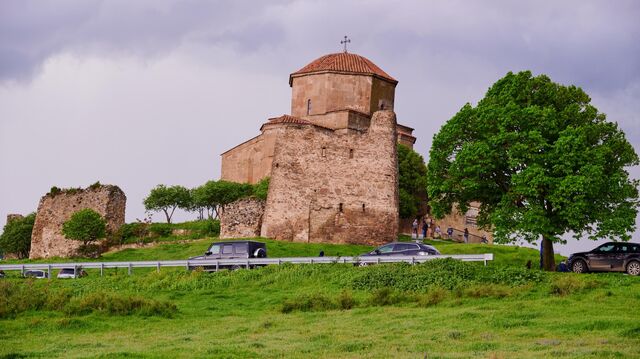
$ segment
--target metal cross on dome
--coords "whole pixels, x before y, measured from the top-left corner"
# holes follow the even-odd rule
[[[347,43],[350,43],[351,41],[345,34],[344,38],[345,39],[340,42],[340,43],[344,45],[344,53],[347,53]]]

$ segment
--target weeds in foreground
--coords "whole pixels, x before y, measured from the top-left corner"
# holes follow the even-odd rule
[[[578,292],[585,289],[592,289],[598,287],[598,281],[590,278],[579,277],[576,275],[562,275],[564,276],[559,276],[553,279],[551,283],[550,290],[551,294],[562,296],[564,296]]]
[[[69,315],[84,315],[92,313],[99,313],[118,316],[127,315],[158,316],[169,318],[173,317],[178,311],[174,303],[144,298],[140,296],[133,296],[101,291],[84,294],[74,294],[70,289],[64,288],[53,290],[47,285],[39,286],[30,280],[25,283],[5,281],[0,281],[0,319],[14,317],[20,313],[31,310],[46,310],[63,312]]]

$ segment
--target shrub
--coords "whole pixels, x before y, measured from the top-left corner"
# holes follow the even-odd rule
[[[466,296],[476,298],[488,297],[503,298],[512,295],[512,290],[509,286],[486,283],[488,284],[483,284],[473,285],[463,290],[463,294]]]
[[[475,264],[448,258],[446,259],[436,259],[417,265],[402,263],[374,266],[361,269],[358,275],[351,279],[351,288],[367,290],[388,287],[402,291],[427,292],[431,287],[435,286],[450,290],[475,284],[482,284],[489,283],[510,286],[518,286],[533,282],[539,282],[545,279],[545,273],[538,271],[534,271],[512,267],[486,267]]]
[[[138,314],[144,316],[152,316],[173,317],[177,311],[177,307],[172,303],[164,301],[159,301],[136,296],[124,296],[117,294],[106,292],[95,292],[79,298],[73,298],[65,308],[65,313],[73,315],[82,315],[94,312],[98,312],[110,315],[127,315]]]
[[[356,302],[352,295],[353,294],[349,291],[343,290],[339,295],[337,299],[337,304],[340,309],[347,310],[352,309],[356,304]]]
[[[283,313],[289,313],[293,311],[300,311],[304,312],[311,311],[320,311],[333,309],[337,308],[336,304],[330,300],[327,296],[319,293],[309,294],[301,295],[295,298],[286,300],[283,303],[280,310]]]
[[[439,287],[432,288],[426,293],[418,296],[418,303],[420,306],[427,307],[435,305],[441,302],[448,296],[448,292],[446,289]]]
[[[396,293],[389,287],[384,287],[373,291],[369,300],[369,304],[375,306],[383,306],[395,304],[401,301],[400,296]]]
[[[594,288],[598,286],[598,282],[594,280],[590,279],[586,279],[580,278],[575,275],[562,275],[555,278],[554,279],[551,284],[550,291],[551,294],[563,296],[567,295],[586,289]]]
[[[173,228],[171,224],[165,223],[152,223],[148,228],[149,233],[154,237],[167,237],[171,235],[172,233]]]

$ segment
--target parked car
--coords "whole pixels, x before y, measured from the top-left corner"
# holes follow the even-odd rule
[[[377,248],[370,252],[362,254],[358,257],[390,256],[415,256],[438,255],[442,254],[434,247],[427,244],[416,242],[393,242]],[[368,264],[364,262],[361,262],[357,265],[364,266]]]
[[[241,240],[238,241],[214,242],[205,253],[204,255],[189,258],[189,260],[206,260],[229,259],[265,258],[267,257],[266,244],[261,242]],[[208,266],[197,265],[199,266],[190,266],[189,269],[193,269],[201,267],[206,271],[216,270],[216,265]],[[245,266],[239,265],[223,266],[219,264],[218,269],[233,269],[233,270],[242,268]]]
[[[40,279],[49,278],[49,274],[45,271],[41,270],[28,270],[24,272],[23,275],[26,278],[35,278]]]
[[[581,273],[601,271],[626,272],[631,275],[640,275],[640,244],[636,243],[614,242],[608,242],[588,252],[581,252],[572,254],[568,259],[569,267],[573,272]]]
[[[80,278],[89,275],[81,268],[63,268],[58,272],[57,277],[59,279]]]

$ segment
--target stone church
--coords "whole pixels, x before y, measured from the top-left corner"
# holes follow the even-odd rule
[[[259,135],[223,153],[221,178],[228,181],[255,183],[265,177],[270,177],[270,186],[261,221],[256,221],[261,236],[279,239],[308,242],[379,243],[395,240],[398,234],[398,183],[396,141],[412,147],[416,140],[411,128],[397,124],[393,110],[395,89],[398,81],[365,57],[345,51],[320,57],[289,76],[289,84],[292,89],[291,113],[269,119],[261,126]]]
[[[291,241],[378,244],[396,240],[399,229],[398,179],[396,142],[412,148],[416,140],[412,128],[398,124],[394,111],[395,88],[399,82],[364,56],[346,52],[325,55],[289,75],[289,84],[292,89],[291,113],[268,119],[260,128],[260,134],[223,153],[221,179],[240,183],[256,183],[266,177],[271,177],[266,203],[253,203],[245,201],[227,208],[222,219],[222,238],[259,236]]]

